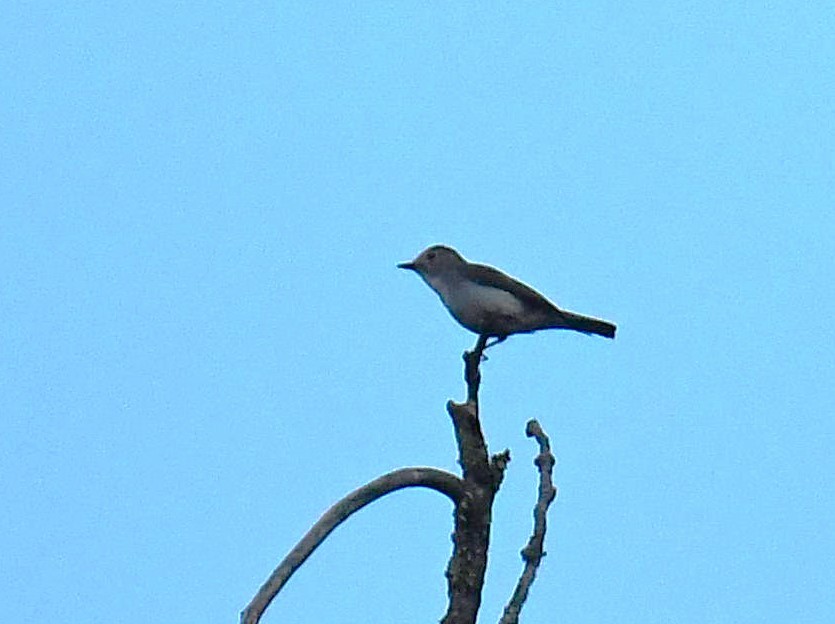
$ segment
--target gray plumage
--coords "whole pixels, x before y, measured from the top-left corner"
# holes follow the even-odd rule
[[[609,322],[560,309],[532,288],[489,266],[467,262],[458,252],[448,246],[436,245],[426,249],[412,262],[401,263],[397,267],[414,271],[437,293],[451,314],[462,326],[482,336],[493,337],[500,341],[512,334],[527,333],[543,329],[566,329],[613,338],[617,327]]]

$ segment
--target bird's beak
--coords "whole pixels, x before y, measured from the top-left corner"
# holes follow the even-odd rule
[[[418,269],[417,268],[414,262],[405,262],[397,264],[397,268],[416,271]]]

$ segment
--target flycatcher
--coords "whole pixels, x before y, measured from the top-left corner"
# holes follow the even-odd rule
[[[533,332],[544,329],[567,329],[614,339],[616,326],[609,322],[560,309],[532,288],[489,266],[467,262],[455,249],[441,245],[434,245],[423,251],[414,261],[397,264],[399,268],[415,271],[439,296],[450,313],[461,325],[482,337],[496,339],[491,345],[501,342],[512,334]]]

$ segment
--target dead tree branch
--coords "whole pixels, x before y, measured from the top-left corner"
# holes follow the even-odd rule
[[[421,467],[396,470],[357,489],[330,508],[281,562],[241,614],[240,624],[257,624],[264,611],[293,574],[336,527],[361,508],[393,491],[408,487],[427,487],[446,495],[455,504],[455,528],[453,536],[453,552],[446,571],[450,607],[440,624],[475,624],[479,608],[486,569],[490,535],[492,506],[510,459],[509,450],[490,456],[480,425],[478,395],[481,378],[479,367],[488,344],[486,337],[480,336],[472,351],[464,353],[467,399],[465,403],[447,402],[447,410],[452,420],[463,478],[439,469]],[[540,452],[534,462],[540,470],[539,496],[534,511],[534,532],[522,554],[525,564],[522,575],[499,624],[516,624],[542,557],[547,511],[556,494],[552,481],[554,460],[547,437],[535,419],[527,423],[526,434],[539,442]]]
[[[396,470],[380,477],[353,491],[330,508],[281,562],[241,614],[240,624],[256,624],[269,604],[293,574],[334,529],[354,513],[376,500],[394,491],[409,487],[424,487],[433,489],[445,495],[458,505],[465,494],[464,482],[454,474],[438,469],[426,467],[414,467]]]
[[[490,532],[492,503],[503,478],[505,468],[510,459],[509,451],[489,457],[487,448],[478,419],[478,390],[480,382],[479,366],[486,341],[485,337],[480,337],[473,351],[464,353],[465,369],[465,380],[467,384],[467,402],[462,404],[448,402],[447,409],[453,422],[463,476],[463,493],[456,506],[453,553],[446,574],[448,581],[449,609],[440,624],[475,624],[486,570]]]
[[[540,451],[534,461],[539,470],[540,476],[538,499],[534,509],[534,531],[528,543],[521,552],[525,565],[512,597],[505,609],[499,624],[517,624],[521,610],[527,598],[529,590],[535,579],[536,571],[544,555],[544,539],[547,526],[547,511],[557,492],[552,480],[552,476],[555,459],[551,452],[549,439],[536,420],[530,420],[526,427],[526,436],[535,438],[539,445]]]

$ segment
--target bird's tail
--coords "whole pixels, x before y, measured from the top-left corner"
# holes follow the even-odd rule
[[[577,314],[561,310],[562,316],[562,322],[556,327],[566,328],[589,334],[594,334],[609,338],[615,338],[616,327],[614,324],[598,319]]]

